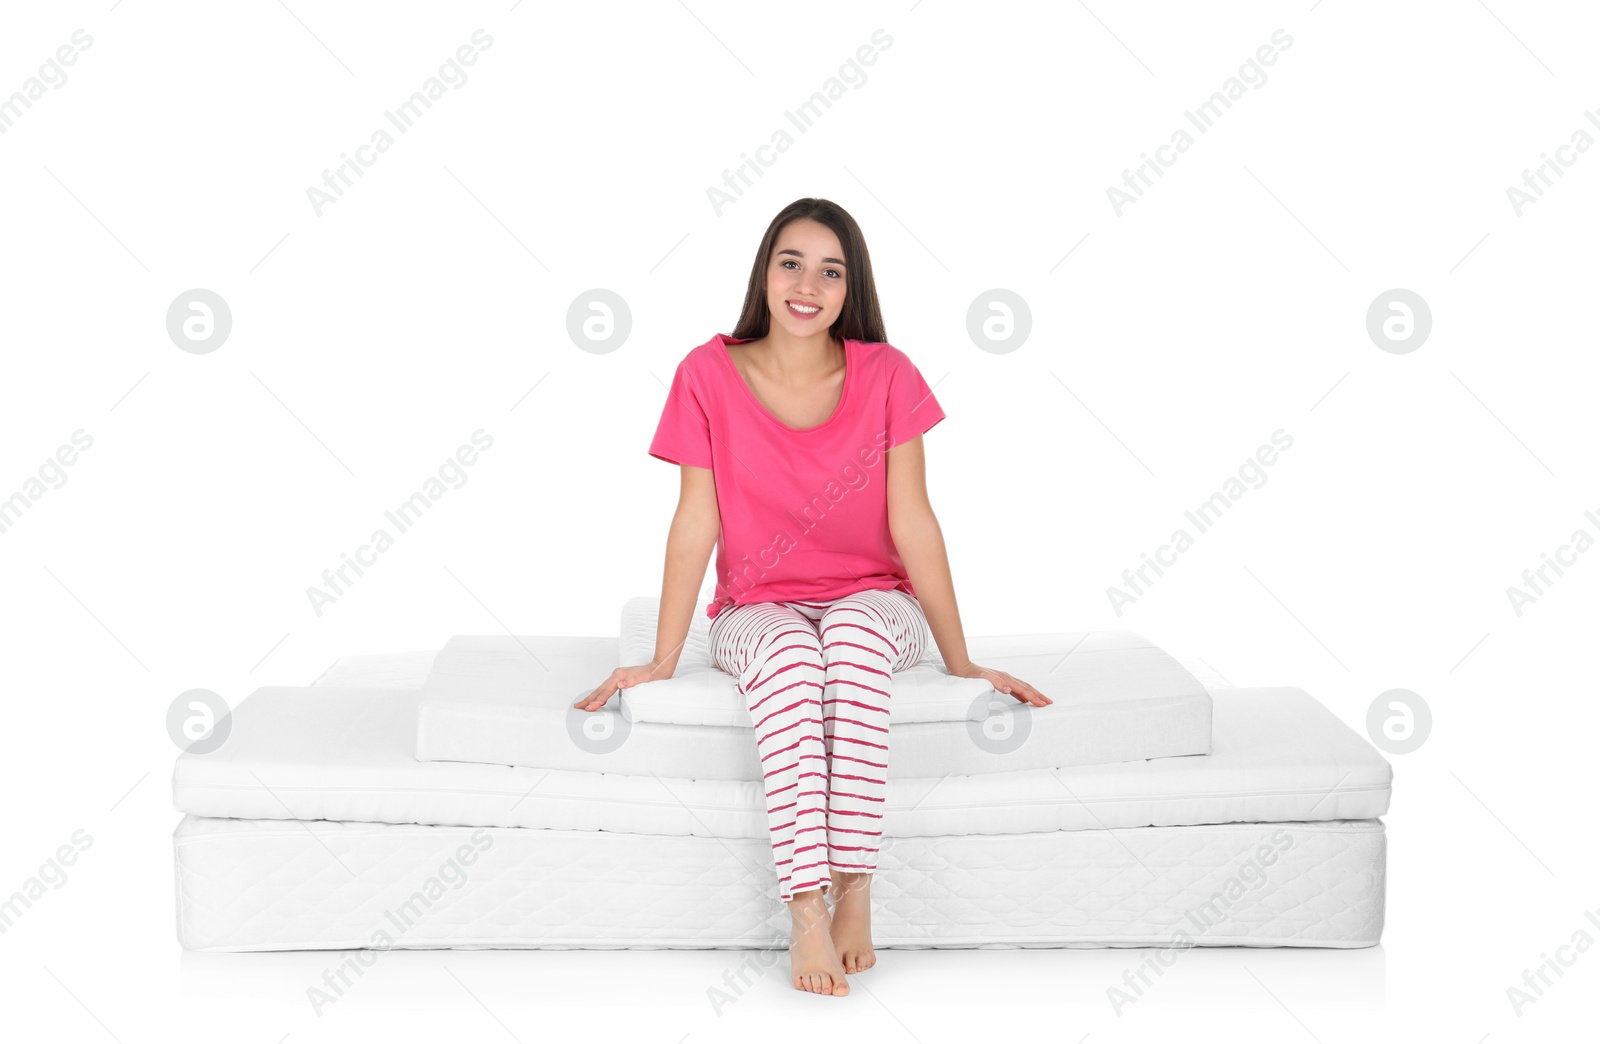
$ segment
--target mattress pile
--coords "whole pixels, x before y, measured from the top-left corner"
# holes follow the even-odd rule
[[[341,659],[311,686],[259,688],[234,709],[230,738],[212,754],[181,754],[174,769],[178,935],[184,948],[217,951],[379,948],[787,948],[790,918],[778,895],[754,738],[701,648],[703,605],[680,660],[681,687],[638,686],[592,714],[571,707],[619,664],[648,661],[656,599],[629,601],[618,637],[459,636],[434,652]],[[909,720],[890,719],[891,769],[874,897],[874,944],[883,948],[1231,945],[1350,947],[1375,945],[1382,930],[1389,765],[1367,742],[1299,688],[1236,689],[1195,674],[1141,637],[1120,631],[968,639],[973,659],[1032,682],[1056,702],[1040,709],[944,675],[934,653],[920,681],[905,680]]]

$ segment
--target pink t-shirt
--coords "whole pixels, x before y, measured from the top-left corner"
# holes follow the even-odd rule
[[[724,345],[747,342],[718,335],[690,352],[678,365],[649,453],[668,462],[712,470],[721,520],[716,560],[716,596],[706,611],[712,619],[725,607],[755,602],[827,601],[869,589],[914,591],[889,531],[886,451],[927,431],[946,416],[914,363],[893,345],[845,339],[846,369],[840,402],[830,418],[818,426],[794,430],[762,407],[736,368]]]

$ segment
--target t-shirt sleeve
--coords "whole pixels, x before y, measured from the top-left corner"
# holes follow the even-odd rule
[[[887,430],[890,449],[924,433],[945,417],[943,410],[919,370],[904,353],[891,348],[888,360]]]
[[[678,365],[654,436],[648,451],[651,456],[672,463],[712,469],[711,439],[707,414],[695,386],[687,359]]]

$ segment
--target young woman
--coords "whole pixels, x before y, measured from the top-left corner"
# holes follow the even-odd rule
[[[679,363],[649,453],[681,467],[681,497],[669,531],[656,648],[651,664],[619,667],[577,707],[597,711],[618,690],[673,675],[712,548],[716,544],[716,598],[709,606],[711,651],[716,665],[736,678],[750,708],[761,760],[779,894],[792,914],[791,970],[796,989],[843,997],[850,990],[844,976],[873,966],[869,885],[877,863],[888,768],[891,674],[921,660],[929,631],[952,675],[989,680],[997,690],[1037,707],[1053,702],[1027,683],[969,660],[940,527],[927,498],[921,435],[945,416],[922,376],[906,355],[887,343],[866,245],[855,219],[829,200],[805,198],[776,215],[759,246],[734,335],[715,335]]]

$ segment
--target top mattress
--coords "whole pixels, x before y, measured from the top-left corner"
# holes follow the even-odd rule
[[[605,679],[618,662],[617,638],[497,635],[454,637],[437,656],[420,694],[416,754],[419,759],[704,779],[756,781],[762,773],[750,726],[674,724],[627,720],[617,696],[603,709],[587,712],[572,707]],[[958,775],[1115,762],[1206,753],[1211,747],[1211,695],[1176,662],[1136,682],[1101,684],[1120,662],[1117,650],[1099,649],[1079,655],[1070,635],[972,637],[967,644],[975,660],[1029,681],[1056,702],[1040,709],[992,692],[982,699],[988,715],[978,720],[890,723],[890,770],[906,777]]]
[[[212,817],[495,826],[748,838],[768,837],[762,786],[752,781],[680,778],[415,760],[412,749],[418,714],[418,689],[312,687],[259,689],[234,709],[231,737],[211,755],[180,755],[173,776],[175,805],[182,812]],[[1389,808],[1391,767],[1370,744],[1303,691],[1293,688],[1219,690],[1215,694],[1212,754],[1062,768],[916,777],[890,775],[885,811],[884,833],[894,837],[1016,833],[1238,822],[1316,821],[1377,818]]]
[[[996,657],[1006,662],[1001,667],[1078,707],[1209,700],[1205,686],[1174,657],[1139,634],[1128,631],[1095,631],[980,639],[979,659],[987,664]],[[696,604],[671,677],[621,690],[616,695],[623,715],[629,722],[648,721],[679,724],[754,727],[739,681],[713,663],[707,602]],[[920,622],[922,655],[919,661],[892,672],[888,724],[986,719],[991,703],[1013,704],[986,679],[952,675],[925,624]],[[621,621],[620,664],[645,664],[653,657],[660,625],[660,597],[638,595],[624,605]],[[510,646],[518,640],[502,636],[483,638],[463,636],[453,639],[439,654],[433,670],[470,679],[476,651]],[[531,667],[527,657],[513,658]]]
[[[438,649],[346,655],[333,661],[311,684],[335,687],[397,688],[416,688],[424,684],[439,653]],[[1208,692],[1223,688],[1238,687],[1198,655],[1174,650],[1172,656],[1195,677]]]

